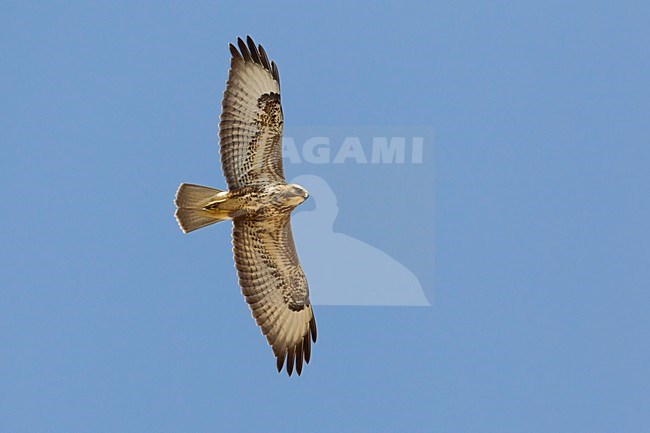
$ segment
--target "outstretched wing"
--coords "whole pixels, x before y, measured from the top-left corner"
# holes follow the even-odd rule
[[[290,216],[288,214],[280,219],[258,221],[242,219],[235,219],[233,229],[233,246],[235,262],[242,291],[257,323],[270,344],[277,359],[277,369],[281,371],[285,361],[287,372],[291,376],[295,364],[297,375],[301,374],[303,362],[309,363],[311,351],[311,343],[316,341],[316,325],[309,297],[307,281],[299,262],[296,252],[290,224]]]
[[[267,184],[273,182],[284,181],[282,162],[282,145],[283,117],[280,96],[279,74],[275,62],[270,62],[262,46],[256,46],[249,35],[246,43],[238,38],[239,51],[230,43],[231,66],[222,104],[221,120],[219,125],[220,149],[222,167],[229,189],[233,190],[245,186]]]

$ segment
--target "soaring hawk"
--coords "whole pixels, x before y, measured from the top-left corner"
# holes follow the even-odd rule
[[[308,192],[300,186],[286,183],[283,171],[282,155],[283,114],[281,105],[279,75],[276,63],[270,61],[261,45],[256,46],[250,36],[245,40],[237,39],[238,49],[230,43],[231,64],[222,103],[219,138],[222,169],[228,187],[226,191],[185,183],[179,186],[174,203],[177,208],[175,216],[182,231],[186,233],[223,220],[233,220],[232,240],[235,264],[242,292],[257,323],[272,349],[277,361],[278,373],[285,366],[290,377],[295,366],[298,375],[302,373],[303,362],[310,363],[311,343],[316,341],[317,331],[306,278],[298,259],[292,234],[290,220],[291,211],[308,198]]]

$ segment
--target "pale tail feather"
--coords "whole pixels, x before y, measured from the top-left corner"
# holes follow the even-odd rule
[[[202,208],[211,201],[213,201],[216,195],[224,191],[216,189],[198,185],[184,183],[179,186],[174,203],[179,208],[187,208],[198,209]]]
[[[207,211],[199,209],[180,208],[176,210],[175,216],[180,227],[183,232],[187,233],[212,224],[218,222],[229,219],[229,215],[227,211]]]
[[[214,203],[217,199],[216,195],[222,192],[221,190],[190,184],[181,184],[176,194],[176,198],[174,202],[178,209],[175,211],[175,216],[180,227],[183,232],[187,233],[220,221],[229,219],[229,215],[228,211],[208,210],[203,209],[209,203]]]

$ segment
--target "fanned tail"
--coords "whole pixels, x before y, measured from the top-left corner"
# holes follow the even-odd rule
[[[223,220],[230,219],[229,212],[215,209],[206,209],[206,205],[225,201],[227,197],[220,197],[224,191],[203,186],[183,183],[179,186],[174,203],[178,209],[175,211],[175,217],[182,231],[187,233]]]

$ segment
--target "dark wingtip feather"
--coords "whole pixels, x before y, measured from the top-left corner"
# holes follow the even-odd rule
[[[296,360],[296,371],[299,377],[301,375],[303,364],[303,356],[304,358],[303,345],[302,340],[301,340],[296,347],[296,354],[295,352]]]
[[[309,333],[306,333],[303,339],[303,346],[305,362],[306,363],[308,364],[310,360],[311,350],[311,342]]]
[[[310,321],[310,329],[312,341],[315,343],[317,339],[317,330],[316,325],[315,318],[313,315]]]
[[[282,353],[277,356],[277,360],[276,364],[278,372],[281,372],[283,368],[286,354]]]
[[[274,61],[271,61],[271,71],[274,78],[278,83],[280,82],[279,73],[277,66]]]
[[[242,39],[238,37],[237,39],[237,43],[240,51],[245,61],[252,61],[251,55],[250,54],[246,45]]]
[[[244,60],[243,59],[242,56],[235,46],[231,43],[229,45],[230,52],[233,58],[240,59]]]
[[[292,347],[288,350],[287,359],[287,370],[288,376],[291,376],[293,371],[294,364],[295,358],[294,348]]]
[[[249,37],[248,35],[246,40],[249,51],[254,62],[261,65],[262,64],[260,58],[257,48],[254,42],[250,36]]]
[[[262,45],[258,45],[258,50],[260,55],[260,59],[262,63],[262,64],[267,70],[272,71],[268,57]]]

